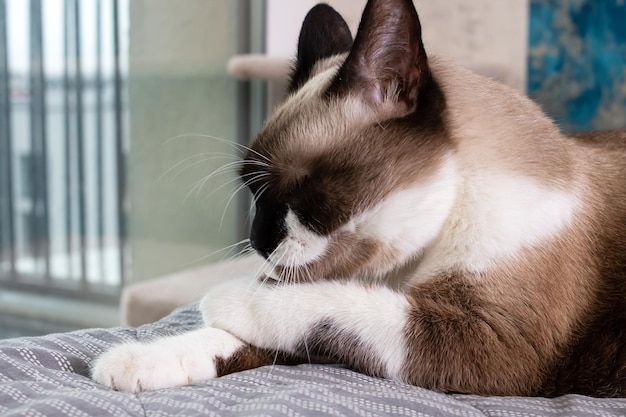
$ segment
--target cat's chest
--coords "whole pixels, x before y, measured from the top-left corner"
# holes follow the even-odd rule
[[[423,255],[413,274],[413,280],[422,281],[444,271],[459,270],[474,273],[480,273],[497,266],[502,262],[522,256],[522,249],[541,246],[549,239],[561,233],[572,224],[575,214],[580,207],[580,200],[576,191],[567,191],[550,189],[524,177],[504,175],[477,175],[467,180],[459,193],[457,200],[437,237],[424,250]]]

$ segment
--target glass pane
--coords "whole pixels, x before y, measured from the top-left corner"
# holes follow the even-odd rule
[[[236,145],[237,82],[226,73],[226,62],[237,50],[237,3],[230,0],[172,2],[168,0],[135,0],[130,2],[129,67],[130,143],[128,189],[130,208],[128,222],[132,261],[130,277],[132,281],[138,281],[224,258],[233,252],[219,250],[237,241],[237,197],[232,195],[239,185],[233,163],[239,154]]]
[[[250,6],[246,2],[192,0],[181,2],[165,0],[0,0],[0,287],[0,318],[20,312],[71,326],[105,325],[107,320],[91,320],[102,312],[101,306],[115,306],[124,285],[194,267],[234,255],[242,230],[241,209],[247,202],[236,174],[236,162],[240,155],[237,133],[239,83],[225,72],[228,59],[236,53],[240,12]],[[97,300],[99,307],[82,304],[84,315],[47,303],[24,303],[25,298],[55,294],[59,300]]]

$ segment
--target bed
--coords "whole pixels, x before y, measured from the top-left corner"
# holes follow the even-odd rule
[[[483,397],[463,395],[447,395],[391,381],[368,377],[338,366],[312,365],[266,367],[239,373],[194,385],[137,394],[112,391],[89,379],[89,367],[95,357],[113,344],[125,341],[145,340],[190,330],[202,325],[197,303],[179,309],[158,322],[134,328],[90,329],[38,337],[12,339],[0,341],[0,411],[2,416],[219,416],[460,416],[468,417],[487,416],[626,416],[626,399],[599,399],[570,395],[554,399],[503,397]]]

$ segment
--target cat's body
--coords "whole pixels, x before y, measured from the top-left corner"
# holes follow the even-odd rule
[[[257,210],[250,239],[255,249],[270,260],[276,282],[229,283],[210,291],[200,306],[209,327],[169,339],[114,348],[97,360],[93,377],[113,387],[134,391],[188,383],[266,364],[306,362],[314,358],[337,361],[368,374],[397,379],[428,388],[491,395],[557,395],[570,392],[601,396],[626,396],[626,132],[609,132],[565,137],[534,103],[512,90],[440,59],[426,57],[421,41],[421,28],[410,0],[370,0],[354,43],[343,20],[328,6],[316,6],[306,18],[300,38],[298,56],[287,100],[276,110],[247,153],[241,176],[255,194]]]

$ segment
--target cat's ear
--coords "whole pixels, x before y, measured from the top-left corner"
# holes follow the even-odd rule
[[[374,105],[389,101],[405,104],[409,110],[415,107],[420,88],[430,76],[426,54],[422,42],[421,27],[417,13],[411,0],[369,0],[365,8],[353,46],[346,60],[342,66],[329,90],[330,93],[348,93],[361,95],[364,100]]]
[[[349,27],[343,18],[331,7],[325,4],[318,4],[310,10],[304,20],[298,41],[297,58],[289,86],[289,91],[293,92],[303,85],[309,78],[313,67],[319,60],[350,51],[353,40]]]

